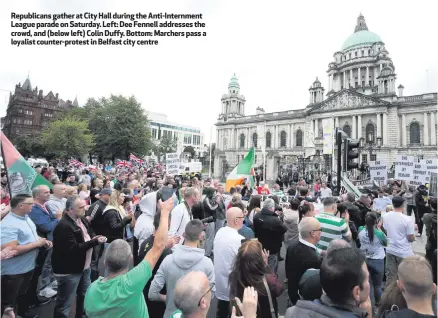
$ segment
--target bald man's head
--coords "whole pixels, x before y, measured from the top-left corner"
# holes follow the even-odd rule
[[[231,207],[231,208],[227,210],[226,215],[227,222],[227,226],[238,230],[242,228],[244,217],[244,213],[240,208],[236,207]]]
[[[430,298],[435,294],[436,286],[433,282],[433,277],[430,265],[425,259],[419,259],[409,258],[411,259],[406,259],[398,266],[398,286],[402,292],[407,302],[414,299],[423,300]]]
[[[53,194],[58,198],[64,198],[66,194],[67,185],[66,187],[66,185],[61,183],[62,184],[55,184],[53,187]]]
[[[317,231],[321,229],[320,223],[316,218],[310,217],[308,218],[303,218],[301,222],[299,224],[299,231],[301,238],[306,239],[312,236],[313,232]]]
[[[205,273],[201,272],[193,271],[180,278],[177,282],[174,293],[174,302],[176,307],[182,311],[183,316],[189,316],[199,311],[207,313],[209,308],[211,299],[210,287],[208,279]]]
[[[330,242],[328,247],[327,250],[327,254],[335,250],[346,248],[350,248],[351,247],[349,244],[349,243],[342,239],[335,239]]]

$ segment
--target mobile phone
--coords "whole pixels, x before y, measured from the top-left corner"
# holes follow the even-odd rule
[[[162,199],[163,202],[166,201],[173,196],[174,192],[173,188],[165,187],[164,187],[161,189]]]

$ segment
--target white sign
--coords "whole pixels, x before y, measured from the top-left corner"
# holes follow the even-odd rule
[[[423,184],[429,183],[429,179],[430,179],[427,173],[427,167],[426,163],[421,162],[424,160],[414,162],[413,178],[410,182],[411,185],[417,185],[415,186],[421,185],[425,185]]]
[[[175,175],[179,174],[180,162],[180,158],[178,154],[176,153],[167,153],[166,156],[166,170],[167,174],[171,175]]]
[[[323,119],[322,124],[323,122],[323,154],[327,154],[332,155],[333,153],[333,119]]]
[[[413,175],[414,165],[414,156],[401,155],[397,155],[397,158],[395,164],[395,174],[394,179],[399,180],[403,180],[410,181],[414,179]]]
[[[418,164],[416,163],[415,162],[414,170],[414,178],[419,177],[416,179],[424,185],[431,182],[431,177],[432,173],[437,173],[438,167],[437,159],[433,158],[435,159],[428,159],[420,160]],[[416,169],[415,166],[419,165]]]
[[[385,161],[381,160],[378,160],[371,162],[369,167],[371,180],[375,181],[379,184],[381,183],[385,183],[387,179],[387,164]]]

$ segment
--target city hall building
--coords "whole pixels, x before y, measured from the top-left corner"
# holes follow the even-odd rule
[[[217,134],[214,167],[215,177],[224,177],[253,146],[256,150],[256,165],[262,167],[265,161],[266,173],[266,180],[271,181],[276,179],[283,166],[288,165],[309,165],[312,170],[316,169],[325,172],[332,170],[333,159],[331,155],[323,155],[323,120],[329,120],[331,127],[339,127],[353,139],[362,139],[362,147],[359,161],[367,163],[376,159],[385,160],[391,166],[399,154],[415,155],[419,158],[437,158],[437,92],[411,96],[403,96],[403,85],[396,85],[395,67],[383,42],[377,34],[368,30],[364,17],[359,15],[354,33],[345,40],[340,51],[334,52],[334,60],[328,65],[328,87],[324,89],[317,77],[309,90],[309,104],[303,109],[268,113],[259,107],[255,115],[245,115],[245,98],[241,93],[238,79],[233,75],[228,86],[228,93],[221,97],[222,107],[216,126]]]

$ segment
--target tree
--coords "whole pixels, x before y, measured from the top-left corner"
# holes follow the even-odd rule
[[[130,152],[141,157],[147,155],[152,146],[151,135],[146,114],[138,101],[133,96],[129,97],[111,95],[109,98],[89,99],[84,106],[88,119],[88,126],[95,136],[96,145],[93,150],[99,157],[99,162],[104,158],[110,157],[114,160],[115,158],[128,159]]]
[[[39,135],[26,136],[22,135],[17,137],[13,141],[13,143],[22,156],[27,157],[33,156],[38,157],[51,157],[44,145],[41,141],[41,136]]]
[[[62,119],[51,122],[49,126],[41,133],[41,141],[49,152],[54,154],[59,158],[63,158],[80,157],[88,153],[94,146],[94,139],[92,134],[88,127],[88,122],[74,118],[67,117]]]
[[[172,153],[176,152],[177,148],[177,140],[166,137],[161,137],[160,141],[158,145],[154,147],[154,151],[158,158],[158,161],[161,161],[161,156],[163,156],[167,153]]]
[[[191,158],[195,158],[196,152],[193,146],[189,146],[185,147],[183,152],[185,153],[189,153],[191,157]]]

